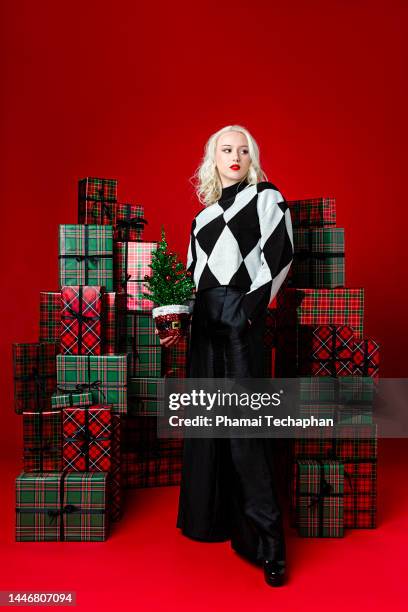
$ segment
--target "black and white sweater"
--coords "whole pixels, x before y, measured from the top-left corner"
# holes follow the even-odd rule
[[[251,185],[244,181],[223,188],[221,197],[218,201],[199,212],[193,219],[187,256],[187,269],[191,272],[197,291],[223,285],[236,286],[246,291],[242,304],[248,319],[252,319],[275,297],[289,270],[293,257],[293,236],[290,212],[285,200],[276,187],[271,183],[266,181]]]

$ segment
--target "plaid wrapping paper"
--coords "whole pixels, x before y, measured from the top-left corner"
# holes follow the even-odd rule
[[[144,217],[144,208],[142,204],[118,203],[116,207],[116,225],[114,235],[114,239],[117,241],[141,241],[143,237],[143,233],[144,227],[147,221]]]
[[[62,306],[61,315],[61,353],[65,354],[80,355],[101,355],[101,336],[102,288],[97,286],[83,286],[66,286],[61,289]]]
[[[127,413],[127,355],[84,356],[64,355],[57,355],[57,380],[59,388],[69,391],[77,391],[79,386],[80,390],[91,391],[94,404],[107,404],[111,405],[112,412],[121,413]]]
[[[80,407],[91,406],[93,402],[92,393],[90,392],[82,392],[74,393],[76,392],[62,393],[58,391],[51,398],[51,405],[53,409],[61,409],[69,407]]]
[[[299,369],[301,375],[322,376],[349,376],[353,374],[354,362],[353,363],[354,349],[354,333],[351,327],[347,326],[323,325],[315,327],[301,325],[298,330],[299,352]]]
[[[321,377],[309,377],[299,378],[299,390],[300,400],[320,403],[324,402],[346,404],[351,404],[360,407],[367,405],[372,405],[374,398],[374,394],[375,388],[373,379],[369,377],[350,376],[350,377],[329,378]]]
[[[40,294],[40,313],[39,336],[39,341],[60,342],[61,330],[61,292],[48,292],[42,291]]]
[[[111,469],[109,474],[110,492],[109,503],[111,521],[116,521],[121,517],[122,511],[122,476],[121,472],[122,456],[121,451],[123,428],[122,416],[118,414],[112,414],[112,436],[111,459]]]
[[[129,375],[133,377],[144,377],[142,376],[158,378],[161,374],[161,360],[162,350],[161,346],[139,346],[137,349],[133,348],[131,353],[130,362],[130,370]]]
[[[61,470],[62,466],[62,446],[61,423],[61,412],[23,412],[23,450],[24,472],[52,472]]]
[[[344,228],[299,228],[294,230],[294,259],[289,273],[288,284],[295,287],[332,288],[345,287]]]
[[[140,460],[136,453],[127,452],[123,454],[123,460],[122,464],[124,488],[140,488],[160,486],[168,486],[179,485],[181,480],[182,456],[170,456],[151,459],[146,459]]]
[[[113,243],[112,234],[113,230],[111,225],[59,225],[59,276],[60,286],[73,285],[103,286],[106,291],[113,291]]]
[[[116,292],[104,292],[102,296],[102,301],[103,309],[102,307],[103,349],[103,355],[113,355],[117,352],[122,352],[121,350],[117,351],[117,326],[118,324],[117,315]]]
[[[80,408],[66,408],[63,412],[63,456],[64,468],[65,472],[78,471],[94,472],[95,471],[108,472],[111,467],[111,449],[112,429],[111,410],[109,405],[97,405],[92,407]]]
[[[344,537],[344,532],[343,510],[344,506],[344,467],[342,462],[329,460],[320,461],[314,460],[299,460],[295,463],[297,467],[296,482],[296,514],[297,526],[299,535],[307,537]]]
[[[144,277],[151,274],[151,270],[150,266],[152,258],[152,252],[157,249],[157,242],[115,242],[114,255],[115,283],[115,288],[118,293],[127,294],[126,307],[129,310],[134,310],[151,311],[154,306],[153,301],[147,298],[142,296],[142,292],[149,293],[148,289],[145,285],[144,281]]]
[[[102,472],[96,473],[76,473],[66,474],[59,472],[47,473],[22,473],[16,479],[16,541],[102,541],[106,539],[108,525],[107,518],[107,474]]]
[[[187,377],[187,366],[188,344],[188,338],[181,338],[173,347],[167,348],[162,346],[162,376],[167,377],[183,378]]]
[[[145,415],[152,414],[156,415],[160,412],[161,401],[163,401],[164,395],[164,388],[165,378],[137,377],[131,377],[129,383],[129,393],[128,412],[130,416],[135,415]]]
[[[353,359],[354,359],[354,365],[353,374],[367,377],[378,378],[379,376],[379,368],[380,348],[378,343],[373,338],[364,338],[355,343]]]
[[[155,325],[151,313],[135,311],[120,310],[118,314],[118,348],[119,352],[124,352],[130,355],[129,376],[145,376],[160,377],[162,369],[162,349],[158,335],[155,334]],[[120,304],[123,300],[123,296],[120,296]]]
[[[15,413],[20,414],[24,411],[40,411],[49,410],[51,403],[51,397],[56,389],[56,355],[60,352],[59,343],[53,342],[41,342],[37,343],[14,343],[12,347],[13,357],[14,383],[14,397]]]
[[[106,179],[100,178],[88,177],[78,181],[78,224],[85,224],[108,225],[114,225],[116,220],[117,184],[117,179]]]
[[[335,198],[320,198],[288,201],[287,203],[290,209],[293,227],[327,226],[336,225],[336,213]]]
[[[139,459],[156,458],[154,457],[181,455],[183,444],[183,439],[169,438],[159,438],[157,434],[157,418],[153,415],[147,416],[128,417],[125,425],[124,432],[123,448],[127,451],[135,452]]]

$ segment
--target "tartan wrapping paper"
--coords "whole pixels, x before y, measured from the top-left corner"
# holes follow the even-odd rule
[[[40,342],[38,343],[14,343],[12,347],[13,357],[14,385],[14,404],[16,413],[20,414],[24,411],[44,411],[50,408],[52,395],[56,389],[56,357],[60,350],[58,342]]]
[[[112,412],[121,413],[127,413],[127,355],[85,356],[57,355],[57,380],[59,388],[69,392],[77,390],[79,385],[84,390],[91,391],[94,404],[110,404]]]
[[[296,514],[297,526],[299,535],[307,537],[344,537],[343,509],[344,483],[344,467],[342,462],[330,460],[319,461],[313,460],[298,460],[296,478]]]
[[[116,225],[114,233],[114,239],[117,241],[142,241],[144,227],[147,222],[144,216],[144,208],[142,204],[118,203],[116,207]]]
[[[117,184],[117,179],[106,179],[100,178],[88,177],[78,181],[78,224],[84,224],[107,225],[114,225],[116,220]]]
[[[161,360],[162,350],[161,346],[140,346],[136,349],[133,349],[130,358],[130,370],[129,375],[133,377],[151,377],[158,378],[161,374]],[[135,354],[134,350],[138,351]]]
[[[138,488],[179,485],[181,480],[182,456],[170,456],[151,459],[146,459],[140,460],[137,453],[127,452],[123,454],[122,468],[124,488]]]
[[[358,409],[345,406],[339,406],[337,413],[337,422],[340,424],[373,424],[373,411],[372,407],[368,406],[359,406]]]
[[[53,409],[61,409],[69,407],[82,407],[91,406],[93,402],[92,393],[90,392],[76,392],[62,393],[58,392],[51,397],[51,405]]]
[[[130,416],[135,415],[146,415],[150,414],[157,415],[160,410],[160,405],[164,397],[164,388],[165,378],[137,377],[131,377],[129,383],[129,393],[128,412]]]
[[[298,330],[299,348],[299,369],[301,375],[320,376],[349,376],[353,375],[354,365],[353,359],[354,355],[354,333],[351,327],[347,326],[323,325],[315,327],[301,325]]]
[[[114,251],[115,289],[118,293],[127,294],[126,307],[129,310],[134,310],[151,311],[154,306],[153,301],[147,298],[142,296],[142,292],[149,293],[148,288],[145,286],[144,277],[151,274],[151,270],[150,266],[152,257],[152,252],[157,249],[157,242],[115,242]]]
[[[109,405],[97,405],[92,407],[80,408],[66,408],[63,412],[63,460],[65,472],[78,471],[92,472],[96,471],[107,472],[111,469],[111,449],[112,429],[111,410]]]
[[[308,288],[298,289],[285,287],[277,294],[277,331],[276,377],[284,377],[297,376],[299,372],[299,326],[305,325],[316,326],[323,325],[348,326],[353,329],[355,339],[363,338],[364,294],[364,288],[350,288],[320,289]]]
[[[48,292],[42,291],[40,294],[40,312],[39,335],[39,341],[60,342],[61,330],[61,292]]]
[[[162,369],[162,349],[158,335],[155,334],[155,326],[154,321],[150,312],[131,311],[121,310],[118,314],[118,348],[119,352],[124,352],[130,355],[129,376],[145,376],[160,377]],[[120,296],[120,302],[123,303],[123,296]]]
[[[327,226],[336,225],[336,213],[335,198],[321,198],[287,201],[291,213],[292,223],[294,228],[302,227],[321,226]]]
[[[118,323],[117,316],[116,292],[104,292],[102,296],[102,326],[103,330],[102,334],[103,338],[103,355],[113,355],[117,352],[125,352],[116,350],[117,344],[117,327]]]
[[[364,338],[355,343],[354,352],[354,366],[353,373],[354,375],[369,376],[378,379],[379,375],[379,370],[380,348],[378,343],[372,338]]]
[[[118,414],[112,414],[112,436],[111,459],[111,469],[109,475],[110,491],[109,504],[111,521],[115,521],[119,519],[122,513],[122,477],[121,470],[122,458],[121,451],[123,423],[122,422],[122,416]]]
[[[107,473],[76,473],[66,474],[59,472],[48,473],[22,473],[16,479],[16,541],[102,541],[106,539],[108,523],[107,518]]]
[[[113,291],[113,230],[111,225],[59,225],[59,278],[60,286],[74,285],[103,286],[106,291]]]
[[[157,420],[156,416],[151,415],[147,416],[128,417],[126,421],[126,426],[124,430],[123,448],[127,451],[134,452],[139,459],[155,458],[163,456],[172,456],[181,454],[183,445],[183,440],[174,438],[159,438],[157,434]]]
[[[162,376],[167,377],[183,378],[187,377],[187,366],[188,344],[188,338],[182,338],[172,347],[167,348],[162,346]]]
[[[345,287],[344,228],[296,228],[294,232],[294,259],[290,271],[288,283],[295,287],[332,288]]]
[[[49,472],[60,471],[62,467],[62,446],[61,423],[61,412],[23,412],[23,450],[24,472]]]
[[[61,353],[75,355],[101,355],[101,338],[102,288],[97,286],[81,286],[66,286],[61,289],[62,306],[61,315]]]
[[[346,404],[352,404],[358,407],[373,403],[375,387],[373,379],[369,377],[351,376],[349,377],[330,378],[320,377],[311,377],[299,378],[299,385],[300,399],[304,401],[321,403],[324,402]]]

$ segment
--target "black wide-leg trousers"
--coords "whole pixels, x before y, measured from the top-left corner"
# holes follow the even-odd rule
[[[219,438],[215,439],[186,438],[184,442],[183,459],[177,525],[185,536],[204,541],[220,541],[231,540],[232,548],[254,562],[261,563],[263,559],[285,560],[285,544],[281,512],[276,494],[272,450],[273,440],[261,438]],[[250,325],[242,308],[243,290],[228,285],[197,292],[192,319],[189,353],[189,376],[195,378],[244,378],[264,376],[263,349],[263,337],[267,303],[259,316]]]

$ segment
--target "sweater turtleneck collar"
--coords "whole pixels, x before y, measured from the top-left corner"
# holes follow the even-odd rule
[[[222,192],[218,202],[223,202],[232,199],[242,190],[249,185],[247,178],[243,180],[226,187],[222,188]]]

